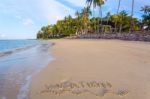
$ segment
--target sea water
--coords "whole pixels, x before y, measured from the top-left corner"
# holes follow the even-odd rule
[[[28,99],[28,94],[30,86],[31,81],[33,76],[44,68],[49,62],[53,60],[53,59],[50,54],[50,49],[52,45],[53,44],[47,41],[31,40],[0,40],[0,99]]]

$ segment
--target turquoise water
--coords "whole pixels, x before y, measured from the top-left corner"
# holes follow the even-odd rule
[[[28,93],[30,84],[33,76],[35,75],[45,67],[49,62],[53,60],[52,56],[50,54],[50,49],[52,45],[53,44],[47,41],[29,40],[1,40],[0,43],[0,99],[28,99]],[[19,90],[18,90],[15,88],[19,88]]]

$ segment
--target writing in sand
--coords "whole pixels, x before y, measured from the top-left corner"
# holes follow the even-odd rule
[[[55,95],[61,95],[66,93],[67,92],[71,93],[75,95],[79,95],[85,93],[91,94],[96,96],[103,97],[104,95],[109,93],[112,94],[119,96],[123,96],[122,97],[127,95],[129,92],[129,91],[124,89],[116,90],[112,90],[112,84],[108,82],[98,82],[94,81],[88,82],[83,81],[79,82],[72,82],[66,81],[61,83],[55,84],[47,84],[45,85],[43,90],[39,93],[41,94],[48,93]]]

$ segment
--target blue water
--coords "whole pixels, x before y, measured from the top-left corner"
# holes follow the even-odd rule
[[[28,46],[32,46],[40,43],[40,41],[36,40],[0,40],[0,52],[2,52],[9,51],[14,49],[23,48]]]
[[[49,62],[53,60],[52,56],[50,54],[50,49],[52,45],[53,44],[47,41],[29,40],[0,40],[0,99],[28,99],[28,93],[30,84],[33,76],[43,69]],[[20,88],[18,89],[15,88]]]

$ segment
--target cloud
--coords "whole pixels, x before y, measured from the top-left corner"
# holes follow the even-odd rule
[[[6,37],[6,35],[1,33],[0,34],[0,38],[2,38]]]
[[[64,0],[71,3],[75,5],[76,6],[80,7],[84,7],[86,4],[86,0]]]
[[[20,15],[15,15],[14,17],[18,19],[22,19],[22,16]]]
[[[52,24],[56,23],[56,21],[62,19],[66,16],[70,14],[72,15],[75,11],[75,9],[72,9],[59,2],[58,2],[55,0],[39,0],[38,3],[38,7],[41,7],[39,8],[42,12],[41,13],[42,17],[43,17],[48,20],[49,23]]]
[[[30,26],[34,24],[34,21],[32,19],[28,18],[29,19],[24,19],[23,21],[23,25],[28,26]]]
[[[50,24],[54,24],[59,20],[63,19],[65,16],[69,15],[73,15],[75,11],[75,9],[70,8],[59,2],[57,2],[57,0],[19,0],[2,0],[0,4],[0,30],[5,32],[3,36],[1,33],[1,37],[8,38],[28,38],[30,37],[35,38],[36,36],[36,32],[44,25]],[[8,35],[7,37],[3,37],[6,35]],[[24,34],[22,32],[23,30]],[[14,33],[13,34],[13,35],[10,34]],[[20,36],[21,34],[22,36],[22,37]]]
[[[19,1],[21,0],[13,0],[13,3],[12,0],[6,0],[1,3],[0,4],[0,13],[6,14],[10,16],[12,16],[18,19],[29,17],[30,19],[30,17],[35,20],[39,22],[40,23],[44,23],[40,21],[43,21],[52,24],[56,23],[56,21],[61,19],[70,14],[70,15],[74,14],[75,10],[75,9],[70,8],[66,6],[67,5],[61,3],[56,0],[28,0],[30,1],[23,0]],[[29,21],[24,23],[32,23],[32,22],[28,20]]]
[[[120,0],[107,0],[105,4],[104,4],[102,8],[103,10],[103,12],[104,14],[108,12],[109,11],[113,13],[116,13],[117,11],[118,1]],[[134,10],[135,15],[139,15],[138,16],[141,14],[140,10],[142,6],[146,5],[150,5],[150,4],[149,0],[135,0],[135,10],[134,8],[135,12]],[[121,0],[121,4],[120,11],[122,10],[126,10],[130,15],[131,11],[131,6],[132,0]],[[71,3],[75,6],[78,6],[83,8],[84,7],[86,6],[86,0],[63,0]]]
[[[10,38],[21,38],[19,35],[23,35],[22,36],[22,38],[27,38],[30,36],[31,38],[31,36],[35,38],[36,34],[37,31],[44,25],[50,24],[54,24],[59,20],[63,19],[66,16],[71,15],[73,16],[76,10],[79,10],[80,12],[80,9],[86,6],[86,0],[0,0],[0,30],[3,31],[0,35],[0,37],[4,37],[6,36]],[[102,6],[103,12],[103,17],[109,10],[112,14],[117,12],[116,9],[117,11],[118,0],[107,0],[107,2]],[[141,6],[148,5],[150,5],[150,4],[149,0],[135,0],[135,15],[136,17],[140,17],[141,16],[140,12]],[[121,9],[120,11],[125,9],[129,14],[130,16],[131,10],[131,0],[121,0]],[[98,9],[95,11],[97,12],[95,16],[98,15]],[[23,30],[24,34],[20,34]],[[32,26],[30,29],[29,26]],[[13,36],[12,34],[13,32]]]

